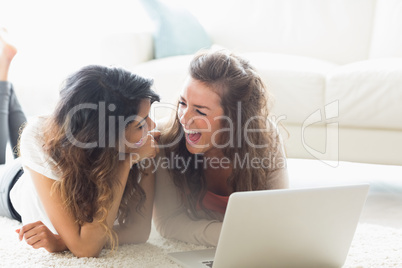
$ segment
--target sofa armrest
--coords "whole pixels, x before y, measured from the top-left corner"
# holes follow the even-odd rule
[[[100,49],[101,53],[100,57],[103,64],[108,65],[115,65],[131,70],[136,65],[143,62],[153,59],[154,52],[153,51],[153,37],[151,32],[135,32],[130,33],[118,33],[110,34],[104,37],[101,41],[101,47]]]

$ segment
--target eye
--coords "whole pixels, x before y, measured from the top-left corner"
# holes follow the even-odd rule
[[[134,121],[133,120],[128,122],[127,122],[125,126],[125,129],[128,129]]]
[[[147,126],[147,124],[145,123],[141,125],[137,128],[139,128],[141,130],[146,128]]]
[[[179,101],[179,105],[184,106],[186,106],[186,103],[182,102],[184,101]]]
[[[206,114],[201,112],[201,111],[197,109],[196,111],[201,115],[206,116]]]

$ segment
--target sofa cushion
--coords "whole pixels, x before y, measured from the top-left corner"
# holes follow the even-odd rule
[[[155,58],[159,58],[180,55],[192,54],[202,48],[208,48],[212,45],[210,38],[202,26],[194,16],[187,9],[172,6],[157,0],[143,0],[141,1],[153,20],[156,22],[156,31],[154,34],[154,48]]]
[[[285,123],[301,123],[311,114],[324,106],[325,92],[325,74],[339,65],[323,61],[305,57],[278,54],[264,53],[244,53],[240,55],[247,58],[260,74],[274,98],[273,113],[277,116],[286,116]],[[136,66],[132,71],[146,77],[155,78],[154,84],[155,90],[161,95],[161,103],[167,104],[166,108],[172,110],[168,104],[176,104],[181,89],[188,72],[188,66],[193,56],[177,56],[154,60]],[[167,112],[161,109],[159,104],[159,111],[155,117],[159,118]]]
[[[337,68],[328,74],[326,102],[331,102],[339,99],[339,119],[340,125],[347,126],[392,129],[402,129],[402,58],[388,58],[357,62]]]
[[[277,116],[286,116],[284,123],[302,123],[313,113],[324,106],[326,79],[326,74],[333,69],[338,67],[338,65],[328,62],[305,57],[281,54],[261,53],[243,53],[242,55],[250,60],[251,64],[257,69],[267,86],[269,91],[273,94],[274,100],[273,112]]]
[[[375,5],[375,0],[285,0],[235,0],[227,1],[205,0],[199,2],[200,7],[196,11],[199,18],[214,42],[231,49],[241,52],[260,51],[307,56],[343,64],[359,60],[368,59]],[[214,8],[205,8],[201,6],[212,7]]]

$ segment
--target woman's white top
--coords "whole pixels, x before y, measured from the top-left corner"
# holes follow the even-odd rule
[[[21,158],[23,167],[27,167],[53,180],[60,180],[60,175],[55,171],[55,162],[44,152],[43,147],[44,143],[43,138],[44,129],[42,127],[45,121],[46,120],[42,116],[30,121],[24,129],[21,136],[20,147]],[[57,234],[41,202],[29,172],[30,171],[24,170],[24,173],[13,187],[10,193],[10,199],[15,209],[21,216],[23,225],[37,221],[41,221],[53,232]]]

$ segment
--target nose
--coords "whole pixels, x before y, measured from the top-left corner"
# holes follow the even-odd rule
[[[191,120],[191,117],[188,111],[188,109],[185,109],[180,112],[179,113],[179,121],[182,125],[187,126],[188,126]]]
[[[156,125],[154,121],[149,117],[147,118],[148,130],[149,131],[150,131],[154,129],[155,129]]]

